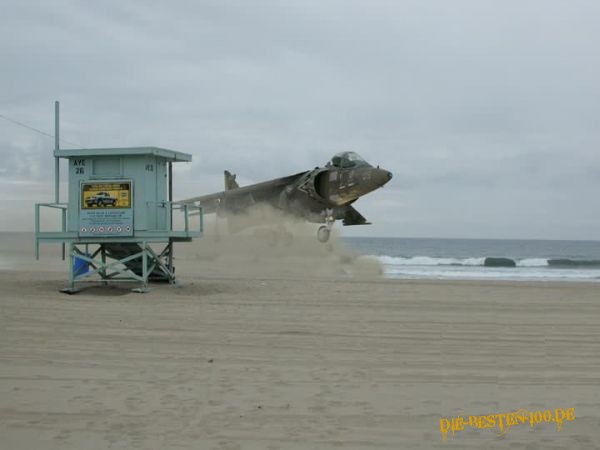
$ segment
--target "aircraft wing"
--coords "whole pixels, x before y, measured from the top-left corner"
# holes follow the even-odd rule
[[[357,225],[367,225],[372,224],[363,216],[352,206],[348,206],[347,208],[342,222],[344,226]]]
[[[180,202],[185,203],[190,203],[199,202],[205,214],[214,213],[220,205],[246,205],[266,201],[277,198],[282,190],[288,185],[292,183],[307,172],[301,172],[296,174],[263,182],[219,192],[185,199]]]

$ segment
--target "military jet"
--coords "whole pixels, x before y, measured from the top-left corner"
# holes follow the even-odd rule
[[[344,226],[371,224],[351,205],[360,197],[383,186],[392,178],[392,173],[378,167],[373,167],[355,152],[342,152],[335,155],[325,166],[284,177],[242,187],[237,184],[235,175],[228,171],[224,171],[225,191],[191,198],[181,201],[185,203],[199,203],[205,213],[215,213],[219,216],[229,217],[246,213],[253,205],[265,203],[277,209],[310,222],[324,224],[318,228],[317,237],[320,242],[328,242],[335,220],[341,220]]]

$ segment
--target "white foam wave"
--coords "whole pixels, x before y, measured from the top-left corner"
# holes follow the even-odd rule
[[[438,258],[423,256],[417,256],[408,258],[387,256],[378,256],[379,261],[384,265],[421,266],[456,266],[460,265],[467,266],[483,266],[485,258]]]
[[[385,275],[392,278],[417,279],[469,279],[473,280],[482,279],[494,280],[494,279],[517,280],[537,280],[588,281],[600,281],[600,270],[579,270],[561,269],[553,270],[541,268],[497,268],[475,267],[415,267],[385,266]]]
[[[376,257],[382,264],[394,266],[484,266],[485,257],[455,258],[440,258],[424,256],[407,257],[395,257],[385,255]],[[518,267],[549,267],[547,258],[526,258],[524,259],[515,261]]]
[[[484,267],[485,257],[463,258],[438,258],[422,256],[409,257],[369,256],[379,260],[384,266],[385,276],[393,278],[418,279],[476,279],[535,280],[594,281],[600,281],[600,268],[558,268],[550,267],[546,258],[526,258],[516,261],[518,267]]]
[[[516,261],[518,267],[545,267],[549,266],[548,261],[548,259],[544,258],[528,258]]]

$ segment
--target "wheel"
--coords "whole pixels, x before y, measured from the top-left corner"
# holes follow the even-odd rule
[[[322,225],[324,226],[320,226],[318,230],[317,235],[318,240],[322,243],[324,243],[328,241],[330,237],[330,231],[327,227],[327,226]]]

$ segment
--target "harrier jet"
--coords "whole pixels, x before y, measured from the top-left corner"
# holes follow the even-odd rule
[[[373,167],[355,152],[343,152],[335,155],[325,166],[276,179],[242,187],[238,186],[235,175],[225,170],[225,191],[182,200],[186,203],[199,202],[205,213],[215,213],[219,216],[232,217],[245,213],[255,204],[267,204],[286,213],[314,223],[322,223],[317,232],[319,242],[327,242],[335,220],[341,220],[344,226],[369,224],[366,219],[351,205],[360,197],[383,186],[392,178],[392,173],[378,167]]]

